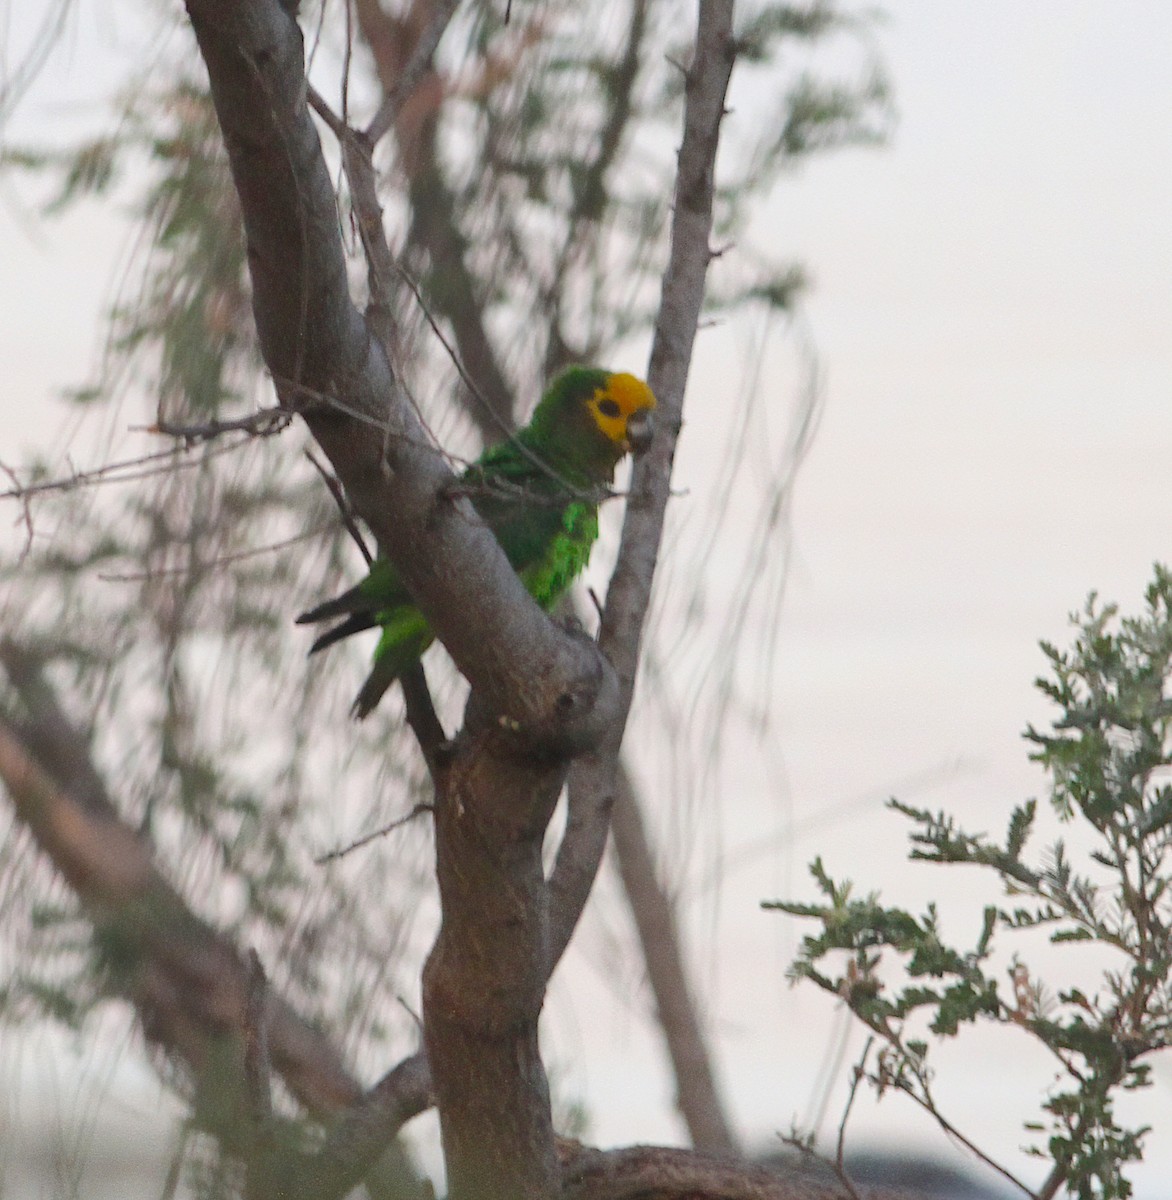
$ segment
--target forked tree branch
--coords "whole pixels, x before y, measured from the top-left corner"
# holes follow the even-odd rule
[[[599,748],[578,760],[571,773],[571,823],[578,812],[596,814],[589,823],[595,837],[582,836],[601,857],[596,822],[607,823],[613,803],[619,750],[634,689],[642,635],[661,538],[691,356],[704,296],[713,208],[715,159],[726,92],[735,56],[732,28],[733,0],[701,0],[695,58],[686,76],[685,124],[675,190],[670,253],[652,347],[648,380],[657,397],[656,435],[648,452],[636,463],[629,492],[617,565],[609,586],[599,642],[619,676],[621,719],[610,726]],[[567,888],[562,897],[564,908],[553,916],[554,947],[565,945],[587,897]],[[577,846],[573,841],[563,848],[569,859],[577,855]],[[560,884],[556,866],[553,886]]]
[[[263,1178],[280,1200],[341,1200],[383,1160],[402,1124],[434,1103],[429,1066],[421,1053],[403,1061],[364,1094],[327,1038],[301,1020],[270,986],[264,987],[263,1018],[259,1008],[259,980],[239,948],[193,913],[153,867],[150,844],[120,819],[88,754],[85,735],[64,717],[32,654],[6,640],[0,650],[15,695],[28,715],[23,721],[0,718],[0,776],[18,817],[78,897],[94,926],[117,931],[136,966],[120,979],[122,993],[134,1004],[149,1039],[187,1064],[199,1089],[227,1118],[211,1129],[228,1151],[245,1158],[258,1151],[250,1132],[264,1103],[249,1099],[247,1028],[263,1019],[270,1065],[309,1112],[328,1125],[329,1131],[317,1152],[305,1155],[267,1142]],[[842,1194],[794,1176],[781,1176],[741,1163],[683,1151],[641,1147],[605,1153],[563,1142],[557,1170],[565,1200],[683,1200],[683,1196],[741,1200],[840,1200]],[[390,1189],[397,1195],[419,1195],[406,1161],[399,1155]],[[862,1189],[868,1200],[880,1194]]]
[[[560,1183],[535,1028],[550,964],[540,844],[570,757],[611,730],[608,751],[615,756],[622,731],[614,712],[629,705],[692,345],[703,294],[712,203],[712,169],[732,54],[731,0],[702,2],[696,58],[689,79],[672,251],[649,373],[665,427],[636,481],[602,635],[622,680],[620,705],[614,673],[589,642],[558,630],[530,600],[492,536],[449,491],[450,475],[395,386],[384,352],[350,300],[331,182],[306,105],[301,36],[288,8],[277,0],[188,0],[243,212],[260,345],[284,406],[303,415],[380,544],[400,569],[428,620],[473,686],[473,705],[436,806],[443,927],[425,973],[425,1029],[453,1196],[550,1196]],[[80,894],[98,878],[116,889],[96,899],[121,911],[135,887],[163,910],[146,928],[171,935],[188,912],[117,820],[72,842],[50,821],[41,821],[39,835],[56,840],[53,859]],[[239,1031],[246,1007],[247,971],[206,928],[199,931],[210,953],[202,979],[221,1019]],[[19,762],[19,738],[5,743],[33,823],[47,812],[45,780]],[[160,1036],[197,1059],[201,1037],[180,1022]],[[270,1014],[267,1030],[274,1069],[282,1069],[280,1020]],[[144,976],[168,958],[168,946],[157,937],[144,957]],[[94,855],[96,847],[104,872],[70,859]]]
[[[669,1054],[676,1076],[678,1104],[696,1148],[729,1155],[737,1148],[715,1085],[714,1072],[686,980],[682,950],[668,900],[655,874],[642,873],[653,858],[629,775],[619,763],[615,849],[634,912]],[[426,117],[411,124],[408,145],[401,147],[401,161],[409,177],[413,232],[424,231],[433,274],[444,281],[434,298],[453,327],[461,354],[473,367],[476,380],[466,408],[490,444],[511,426],[511,402],[483,326],[483,311],[466,260],[467,248],[459,234],[454,201],[447,189],[434,149],[441,88],[434,87],[418,101]],[[627,44],[607,86],[608,113],[593,160],[586,164],[557,262],[550,301],[551,351],[564,344],[557,332],[559,306],[556,291],[592,223],[599,218],[609,169],[613,164],[634,109],[633,97],[647,26],[646,0],[632,0]],[[611,794],[595,788],[588,797],[575,787],[567,828],[551,884],[551,973],[566,948],[591,889],[607,840],[611,808]],[[386,97],[380,113],[400,109],[406,94],[403,80],[421,81],[411,68],[428,58],[431,46],[452,13],[448,0],[416,0],[405,17],[394,16],[373,0],[359,0],[358,29],[373,55]],[[367,145],[367,158],[350,171],[351,193],[367,254],[372,296],[385,307],[391,254],[382,236],[381,217]],[[595,774],[601,769],[587,758],[577,773]],[[339,136],[353,143],[351,132],[340,128]],[[412,692],[405,680],[410,721]],[[347,152],[348,168],[356,160]]]
[[[283,403],[300,412],[436,634],[473,687],[465,726],[437,788],[435,819],[442,922],[423,976],[424,1035],[439,1112],[451,1196],[547,1198],[558,1186],[548,1094],[536,1036],[547,976],[547,913],[540,847],[572,756],[596,743],[615,717],[618,681],[592,641],[557,628],[528,595],[493,536],[451,487],[452,477],[396,386],[382,345],[351,303],[329,176],[307,106],[301,33],[289,9],[277,0],[187,0],[241,203],[260,346]]]

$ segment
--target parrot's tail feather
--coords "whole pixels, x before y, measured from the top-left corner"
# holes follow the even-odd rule
[[[343,622],[321,634],[314,642],[309,651],[311,655],[351,635],[373,627],[378,623],[370,613],[355,613]]]
[[[371,602],[364,596],[359,587],[355,587],[340,595],[300,614],[294,621],[298,624],[310,624],[335,617],[368,610]]]
[[[376,707],[385,693],[398,678],[404,672],[417,661],[420,653],[418,648],[414,648],[414,653],[398,654],[388,654],[378,659],[351,706],[351,715],[356,720],[362,720]]]
[[[417,662],[434,639],[431,630],[418,610],[411,609],[402,611],[398,624],[390,626],[384,633],[384,639],[376,653],[374,664],[351,708],[351,715],[358,720],[364,719],[377,705],[389,687]],[[395,635],[395,640],[388,641],[388,633]]]
[[[390,678],[384,682],[380,680],[376,682],[373,674],[365,683],[355,699],[351,707],[351,715],[354,720],[363,720],[372,712],[394,680]]]

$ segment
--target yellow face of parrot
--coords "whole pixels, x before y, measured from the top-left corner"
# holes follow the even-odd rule
[[[624,453],[641,453],[649,446],[652,434],[652,414],[657,402],[653,393],[646,383],[629,373],[614,373],[606,376],[604,384],[596,389],[586,403],[599,430]]]

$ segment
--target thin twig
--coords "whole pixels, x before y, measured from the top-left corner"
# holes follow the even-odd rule
[[[255,948],[250,948],[248,956],[248,975],[242,1036],[244,1049],[244,1082],[249,1118],[244,1200],[265,1200],[273,1194],[272,1170],[276,1163],[275,1156],[276,1140],[273,1116],[268,1026],[268,982],[259,956]]]
[[[0,493],[0,499],[24,499],[51,491],[70,491],[80,487],[106,483],[124,483],[201,465],[207,458],[185,462],[173,461],[176,455],[187,452],[192,447],[176,446],[164,451],[150,453],[135,458],[107,464],[87,471],[74,471],[71,475],[27,484],[16,483],[14,487]],[[230,452],[246,444],[249,438],[228,445],[215,448],[207,452],[208,457]],[[167,465],[153,466],[149,464],[163,462]]]
[[[97,578],[104,582],[142,582],[161,578],[183,576],[216,568],[268,554],[316,537],[327,530],[330,526],[320,525],[297,535],[256,548],[229,553],[203,562],[189,563],[182,566],[121,573],[98,573]]]
[[[31,550],[34,538],[34,529],[32,520],[31,507],[21,487],[18,477],[13,469],[0,461],[0,470],[10,479],[17,494],[17,498],[21,499],[21,514],[14,523],[24,525],[26,532],[25,541],[17,560],[17,566],[24,562]]]
[[[343,525],[362,555],[368,568],[373,565],[374,558],[361,533],[347,503],[341,484],[322,462],[318,459],[311,448],[306,448],[306,456],[321,476],[337,506]]]
[[[354,130],[344,121],[334,115],[320,95],[309,88],[309,103],[322,115],[338,138],[344,172],[349,184],[351,205],[367,265],[367,277],[370,302],[367,312],[367,328],[372,328],[383,346],[389,365],[396,364],[394,325],[390,318],[393,308],[389,282],[397,267],[385,234],[373,160],[373,144],[364,132]],[[402,392],[431,441],[433,448],[442,450],[424,415],[403,382],[402,373],[396,368],[394,372]],[[387,421],[373,422],[382,432],[386,444],[394,437]],[[330,397],[319,397],[327,403],[334,403]]]
[[[899,1086],[899,1091],[908,1096],[935,1120],[942,1130],[985,1164],[1000,1174],[1032,1200],[1037,1200],[1037,1194],[1009,1170],[988,1155],[967,1137],[941,1113],[930,1096],[920,1096],[906,1086]]]
[[[413,294],[430,327],[449,356],[458,373],[473,397],[485,410],[507,440],[530,462],[574,497],[596,502],[597,497],[581,492],[537,455],[518,437],[516,432],[496,411],[480,391],[462,362],[456,349],[448,340],[426,303],[417,284],[401,264],[395,263],[395,269]],[[606,497],[622,494],[610,489]]]
[[[345,42],[341,78],[342,120],[348,127],[350,122],[349,101],[349,87],[351,66],[353,54],[353,14],[350,0],[345,0],[344,6],[345,34]]]
[[[414,806],[410,812],[386,825],[359,838],[345,846],[334,849],[314,859],[315,865],[324,865],[341,858],[407,824],[418,816],[434,811],[434,806],[428,803],[420,802]]]
[[[279,433],[289,426],[293,414],[282,408],[271,407],[234,419],[217,419],[201,424],[187,425],[160,420],[151,425],[130,427],[132,432],[144,432],[177,438],[192,446],[230,432],[244,431],[263,437],[271,436]]]
[[[865,1078],[866,1062],[874,1041],[874,1037],[868,1037],[858,1063],[852,1069],[850,1086],[847,1100],[840,1122],[837,1135],[835,1159],[833,1164],[836,1177],[854,1200],[862,1200],[845,1167],[845,1141],[846,1129],[861,1081]]]
[[[307,84],[306,96],[308,104],[326,124],[341,142],[354,132],[346,124],[333,110],[329,104],[312,84]]]
[[[396,262],[393,267],[412,293],[427,323],[441,344],[473,398],[484,410],[506,440],[515,437],[515,430],[497,411],[480,390],[465,366],[457,350],[449,341],[429,307],[417,283],[401,263]]]
[[[429,450],[441,456],[449,465],[463,461],[443,450],[424,421],[415,402],[406,389],[402,390],[423,427],[430,436],[426,439],[392,432],[386,420],[348,404],[339,398],[290,380],[274,376],[274,381],[280,390],[283,403],[301,415],[309,414],[313,409],[337,412],[379,431],[386,443],[393,441]],[[309,400],[313,405],[289,406],[289,399],[294,396],[299,400]]]

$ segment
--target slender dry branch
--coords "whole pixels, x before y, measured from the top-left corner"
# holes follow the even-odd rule
[[[385,1075],[331,1130],[317,1154],[299,1165],[296,1178],[290,1181],[289,1200],[342,1200],[376,1165],[401,1127],[409,1120],[435,1104],[430,1071],[425,1055],[421,1052],[406,1059]]]
[[[898,1087],[900,1094],[906,1095],[926,1113],[931,1116],[948,1136],[983,1163],[999,1174],[1031,1200],[1038,1200],[1044,1193],[1037,1193],[1007,1168],[998,1162],[983,1150],[948,1119],[937,1106],[929,1088],[922,1077],[919,1081],[924,1095],[907,1086]],[[898,1047],[899,1051],[907,1058],[908,1053],[899,1042],[894,1040],[882,1030],[876,1029],[879,1035]],[[879,1081],[873,1078],[872,1082],[878,1085]],[[1056,1172],[1062,1171],[1060,1167],[1055,1167]],[[1062,1186],[1059,1178],[1057,1186]],[[1050,1195],[1056,1194],[1056,1188]]]
[[[268,980],[259,956],[254,948],[248,954],[249,975],[244,1032],[244,1066],[253,1121],[263,1137],[272,1122],[271,1069],[268,1041]]]
[[[196,457],[183,461],[178,455],[195,446],[181,446],[103,465],[90,470],[75,471],[66,476],[23,484],[10,468],[2,468],[12,481],[12,486],[0,493],[0,499],[17,499],[26,504],[31,498],[47,492],[66,492],[98,484],[131,482],[159,475],[170,474],[179,469],[199,466],[206,458]],[[204,455],[234,451],[246,443],[249,438],[209,451],[202,451]]]
[[[271,1172],[275,1164],[274,1153],[277,1147],[273,1117],[271,1086],[271,1068],[268,1045],[267,978],[256,949],[250,949],[248,957],[249,980],[245,1012],[243,1062],[250,1146],[246,1159],[245,1200],[267,1200],[273,1194]]]
[[[330,851],[324,853],[315,858],[315,865],[324,865],[341,859],[398,829],[402,828],[417,818],[433,811],[433,805],[418,802],[408,813],[389,822],[372,831]]]
[[[346,501],[344,491],[336,478],[311,450],[307,448],[306,456],[321,477],[336,504],[343,526],[358,549],[368,568],[373,564],[374,558],[361,533]]]
[[[195,424],[184,424],[161,420],[145,428],[145,432],[159,434],[175,438],[190,446],[222,436],[226,433],[244,432],[263,437],[272,436],[283,431],[292,422],[292,414],[285,409],[274,407],[257,411],[238,418],[213,420]]]
[[[551,884],[561,902],[554,912],[551,931],[554,963],[559,959],[578,919],[587,894],[579,887],[569,887],[568,874],[594,876],[606,839],[597,837],[599,822],[605,834],[614,800],[618,754],[634,687],[642,634],[671,483],[671,470],[680,427],[687,375],[704,293],[714,190],[714,165],[725,96],[734,58],[731,0],[707,0],[701,4],[695,60],[688,76],[684,136],[680,152],[670,255],[652,349],[649,381],[659,400],[654,443],[636,464],[628,499],[618,560],[608,591],[599,642],[620,677],[623,718],[612,727],[599,751],[580,759],[571,772],[570,821],[575,834],[564,840]],[[588,844],[597,856],[592,871],[582,849]]]
[[[401,683],[405,701],[407,721],[415,735],[433,781],[438,783],[443,749],[449,742],[435,708],[422,664],[417,662],[402,678]]]
[[[599,643],[619,675],[623,714],[598,750],[578,760],[571,772],[568,827],[550,885],[555,904],[551,941],[555,963],[575,927],[605,845],[605,831],[616,802],[621,739],[634,688],[641,638],[671,485],[671,474],[692,348],[699,321],[710,255],[715,159],[726,94],[735,54],[732,26],[733,0],[705,0],[700,6],[695,56],[686,77],[685,126],[680,152],[669,259],[651,353],[649,381],[659,400],[655,443],[634,469],[618,562],[609,588]],[[680,1023],[664,1027],[675,1057],[680,1099],[696,1146],[719,1152],[733,1151],[735,1143],[725,1119],[693,1008],[687,1001],[679,947],[662,955],[663,970],[672,970],[673,984],[658,994],[662,1019],[673,994]],[[649,868],[651,853],[633,801],[624,826],[624,848],[643,865],[629,867],[631,877]],[[671,913],[654,918],[663,932],[672,931]]]
[[[673,904],[662,882],[639,807],[627,773],[620,763],[617,776],[612,828],[617,864],[638,930],[660,1026],[676,1078],[676,1102],[696,1148],[710,1153],[735,1154],[736,1144],[719,1095],[715,1074],[689,983]]]

